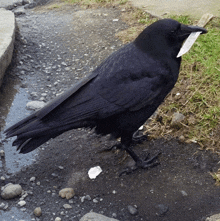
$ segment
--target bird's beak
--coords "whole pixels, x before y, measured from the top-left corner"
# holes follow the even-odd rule
[[[192,32],[201,32],[201,34],[203,34],[207,33],[207,30],[204,28],[197,26],[189,26],[182,24],[181,25],[180,31],[178,35],[182,40],[183,40],[187,38]]]
[[[186,40],[183,44],[178,54],[177,53],[177,58],[182,56],[184,54],[189,51],[189,50],[192,46],[200,34],[208,33],[207,32],[207,30],[201,27],[197,26],[188,26],[181,24],[181,26],[180,30],[178,34],[178,36],[181,42],[185,40],[186,38]]]
[[[201,34],[207,33],[207,30],[204,28],[197,26],[189,26],[181,24],[181,29],[182,31],[187,33],[188,31],[188,33],[197,32],[203,32]]]

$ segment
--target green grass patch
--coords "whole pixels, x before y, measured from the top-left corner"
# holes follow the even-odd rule
[[[73,4],[78,3],[82,5],[89,6],[93,6],[98,4],[102,6],[102,5],[111,4],[117,4],[121,5],[127,3],[128,0],[64,0],[65,2]]]
[[[178,81],[174,89],[174,93],[178,91],[181,95],[180,99],[175,100],[175,95],[170,95],[161,108],[162,113],[167,114],[168,110],[172,108],[184,114],[187,119],[192,115],[197,123],[192,125],[186,123],[189,128],[178,131],[173,131],[173,134],[178,135],[184,135],[188,139],[194,138],[201,145],[211,149],[219,150],[220,148],[219,136],[220,120],[220,45],[220,27],[214,24],[220,24],[220,18],[215,18],[207,25],[208,33],[199,37],[188,53],[183,56],[180,74]],[[194,23],[192,19],[182,16],[174,18],[186,24],[190,24]],[[165,118],[165,121],[171,119]]]
[[[160,108],[159,113],[163,120],[162,122],[155,119],[145,127],[152,132],[152,137],[164,136],[168,134],[167,131],[174,136],[184,136],[187,142],[193,141],[198,143],[203,147],[218,150],[220,150],[219,134],[220,130],[220,49],[220,18],[213,18],[206,27],[208,31],[208,33],[204,35],[200,35],[189,52],[182,57],[181,69],[178,81],[173,90]],[[155,22],[159,18],[153,18],[149,15],[140,9],[135,9],[130,18],[135,19],[143,29],[145,26]],[[175,129],[170,126],[173,112],[180,112],[184,114],[186,118],[182,127]],[[118,36],[125,42],[128,42],[128,37],[131,36],[130,41],[133,40],[136,36],[135,29],[139,32],[138,25],[128,29],[128,32],[124,31],[122,36]],[[169,17],[189,26],[198,22],[187,16],[177,16],[176,15]],[[181,93],[177,100],[176,93]],[[156,130],[151,130],[152,126]],[[191,123],[191,119],[193,119],[193,123]]]

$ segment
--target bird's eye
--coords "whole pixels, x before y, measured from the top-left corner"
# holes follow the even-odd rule
[[[172,34],[177,33],[180,28],[180,25],[177,25],[179,26],[175,29],[171,31]]]

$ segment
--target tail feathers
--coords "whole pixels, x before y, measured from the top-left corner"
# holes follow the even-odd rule
[[[20,154],[21,153],[25,154],[30,152],[32,151],[41,145],[46,142],[50,139],[51,139],[51,136],[46,136],[36,137],[23,139],[21,138],[20,140],[19,135],[16,140],[13,142],[13,146],[17,146],[17,150],[20,150]],[[56,134],[57,137],[60,134]]]
[[[96,123],[92,121],[81,121],[67,124],[63,125],[56,125],[58,124],[49,125],[37,119],[34,119],[34,121],[29,121],[25,122],[21,125],[17,124],[17,127],[9,128],[6,132],[7,137],[17,136],[17,139],[13,142],[12,146],[17,146],[17,150],[20,150],[20,153],[28,153],[32,151],[41,145],[49,140],[49,139],[54,138],[59,135],[68,130],[77,128],[82,127],[88,127],[92,128],[95,127]]]
[[[6,133],[6,138],[8,138],[14,136],[16,136],[14,135],[18,133],[16,132],[23,128],[26,126],[24,125],[28,125],[30,124],[37,119],[35,115],[36,114],[33,114],[28,117],[18,122],[4,131],[5,135]]]

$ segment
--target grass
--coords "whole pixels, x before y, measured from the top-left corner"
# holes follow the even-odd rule
[[[60,4],[53,4],[49,6],[48,9],[50,10],[57,9],[63,6]]]
[[[208,33],[199,37],[189,52],[183,55],[179,78],[177,83],[172,91],[167,97],[164,102],[160,107],[158,111],[157,117],[152,119],[149,123],[144,126],[146,133],[149,133],[151,138],[158,137],[179,137],[186,142],[197,142],[202,148],[212,149],[220,153],[220,144],[219,140],[220,128],[220,58],[220,18],[214,18],[207,24]],[[65,2],[72,3],[77,3],[84,6],[90,7],[94,5],[102,6],[113,5],[121,9],[125,9],[120,18],[131,27],[126,30],[117,33],[116,36],[126,43],[131,41],[148,25],[159,19],[152,17],[141,9],[134,8],[125,0],[65,0]],[[185,115],[185,119],[178,128],[173,128],[171,125],[172,116],[174,112],[179,112]],[[188,16],[177,16],[175,15],[170,17],[184,24],[196,24],[196,21]]]
[[[86,6],[91,6],[99,4],[99,5],[112,4],[124,4],[129,0],[64,0],[65,2],[74,4],[76,3]]]
[[[161,109],[162,112],[167,115],[173,108],[177,112],[182,112],[186,117],[186,125],[189,127],[178,131],[172,130],[173,134],[178,136],[181,134],[189,140],[197,141],[201,146],[219,151],[220,149],[219,135],[220,129],[220,73],[220,37],[219,39],[220,32],[220,28],[214,24],[219,24],[220,20],[219,18],[215,18],[207,25],[208,33],[205,35],[201,35],[197,40],[189,52],[183,56],[179,79],[175,87],[174,92],[170,94]],[[186,24],[190,24],[194,23],[190,18],[181,16],[178,20],[179,20]],[[181,96],[176,99],[175,100],[176,92],[180,92]],[[168,116],[165,120],[167,125],[171,119]],[[192,125],[188,120],[194,118]]]

